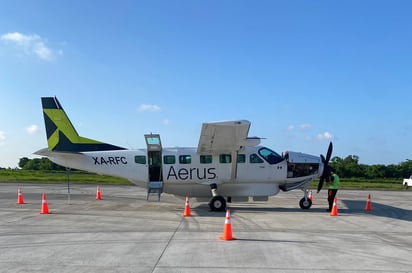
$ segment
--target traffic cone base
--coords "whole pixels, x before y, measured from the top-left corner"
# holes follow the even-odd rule
[[[369,193],[366,205],[364,210],[367,211],[371,211],[372,209],[371,200],[371,196]]]
[[[20,187],[18,190],[18,197],[17,204],[25,204],[23,196]]]
[[[97,187],[96,196],[96,200],[102,200],[101,191],[100,190],[100,186]]]
[[[187,197],[186,196],[185,207],[183,216],[186,217],[190,217],[191,215],[190,207],[189,198]]]
[[[226,212],[226,216],[224,228],[223,235],[218,239],[225,240],[235,240],[237,239],[232,236],[232,229],[231,222],[230,211],[229,208]]]
[[[221,240],[227,240],[225,241],[232,240],[236,240],[236,238],[234,238],[230,233],[230,236],[225,236],[225,234],[220,237],[218,238]],[[225,230],[224,233],[226,232]]]
[[[334,198],[333,205],[330,215],[331,216],[338,216],[338,209],[337,202],[337,198]]]
[[[44,214],[48,214],[50,213],[48,207],[47,199],[46,198],[46,194],[43,194],[42,197],[42,203],[41,212],[39,213]]]

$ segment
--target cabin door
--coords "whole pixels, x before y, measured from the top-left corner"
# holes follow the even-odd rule
[[[162,172],[162,148],[161,144],[160,135],[158,134],[147,134],[149,135],[145,135],[145,140],[147,145],[148,167],[149,165],[148,171],[149,169],[149,180],[150,182],[155,181],[163,181]]]

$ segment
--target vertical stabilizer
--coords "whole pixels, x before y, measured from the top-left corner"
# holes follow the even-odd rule
[[[63,108],[56,97],[41,97],[46,130],[48,145],[48,149],[52,151],[77,152],[92,151],[117,150],[124,150],[124,148],[79,136],[73,125],[66,114]]]

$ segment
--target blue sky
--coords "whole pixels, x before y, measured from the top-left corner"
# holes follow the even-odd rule
[[[57,96],[78,132],[83,136],[130,148],[145,147],[143,135],[151,132],[161,134],[163,146],[197,146],[202,122],[238,119],[246,119],[252,122],[249,135],[263,137],[262,144],[280,153],[288,150],[325,155],[329,141],[334,143],[334,156],[357,155],[363,164],[396,164],[412,158],[412,20],[410,15],[412,1],[226,1],[125,1],[43,1],[0,1],[0,167],[16,167],[20,157],[35,157],[32,153],[47,146],[40,100],[41,96]]]

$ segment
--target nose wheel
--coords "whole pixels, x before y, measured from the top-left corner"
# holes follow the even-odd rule
[[[312,201],[308,198],[303,197],[300,201],[299,204],[302,209],[309,209],[311,207],[312,203]]]

